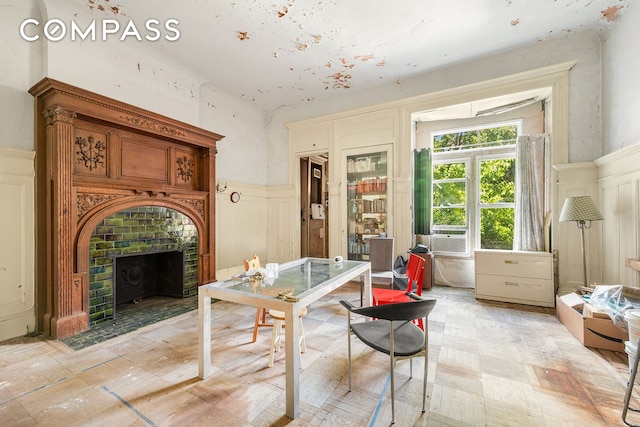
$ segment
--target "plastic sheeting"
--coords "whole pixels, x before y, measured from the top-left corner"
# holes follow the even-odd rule
[[[621,285],[597,285],[589,298],[589,303],[597,309],[606,312],[616,326],[627,333],[628,331],[627,323],[624,317],[627,310],[640,308],[640,289]]]

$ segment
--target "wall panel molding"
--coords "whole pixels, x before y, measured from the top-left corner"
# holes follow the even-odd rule
[[[597,159],[595,163],[598,167],[598,190],[600,197],[599,207],[605,219],[602,223],[602,244],[599,251],[602,262],[602,282],[609,284],[620,284],[636,287],[640,287],[640,273],[625,266],[625,258],[640,259],[640,171],[637,166],[640,162],[640,142]]]
[[[0,210],[0,234],[3,242],[11,242],[0,247],[0,341],[36,331],[35,304],[35,259],[34,178],[35,174],[34,165],[35,152],[21,149],[3,148],[0,152]]]

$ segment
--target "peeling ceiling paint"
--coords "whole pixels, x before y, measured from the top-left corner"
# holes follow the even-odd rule
[[[602,11],[603,18],[604,17],[608,22],[612,22],[616,20],[619,12],[622,8],[624,6],[612,6]]]
[[[69,13],[87,19],[114,18],[125,23],[132,20],[143,25],[147,19],[178,19],[180,40],[138,44],[141,60],[131,66],[139,71],[146,61],[157,61],[157,57],[167,57],[192,69],[209,83],[229,93],[253,103],[258,108],[268,111],[330,97],[336,91],[361,91],[384,84],[400,84],[408,78],[456,63],[581,31],[592,30],[605,35],[620,18],[632,0],[459,0],[455,2],[416,0],[393,2],[386,0],[285,0],[191,0],[187,3],[151,0],[67,0],[63,2],[44,0]]]

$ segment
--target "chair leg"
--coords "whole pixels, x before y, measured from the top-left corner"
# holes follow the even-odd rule
[[[347,316],[348,328],[347,328],[348,350],[348,391],[352,391],[352,380],[351,375],[352,371],[351,348],[351,333],[350,318],[350,314],[348,311]]]
[[[389,354],[390,360],[390,371],[391,379],[390,377],[391,397],[391,403],[392,417],[391,424],[395,424],[395,379],[394,381],[395,376],[394,374],[395,356],[393,322],[390,322],[390,350]]]
[[[629,405],[635,383],[637,371],[639,365],[640,355],[640,351],[638,351],[635,356],[632,370],[627,385],[627,389],[625,394],[622,415],[622,419],[625,424],[632,427],[640,427],[640,425],[636,424],[629,423],[626,419],[628,410],[635,412],[640,412],[640,409],[636,408],[629,407]]]
[[[391,379],[390,377],[391,399],[391,403],[392,417],[391,424],[395,424],[395,394],[394,392],[395,388],[394,373],[394,369],[395,361],[393,356],[392,355],[394,351],[392,349],[390,357],[390,371]]]
[[[306,352],[306,341],[305,339],[302,319],[303,318],[299,317],[299,331],[298,350],[299,348],[298,354],[300,366],[301,369],[305,368],[304,367],[301,353]]]
[[[264,308],[257,308],[256,313],[253,332],[252,342],[256,342],[258,334],[259,327],[267,326],[271,326],[273,325],[267,322],[267,310]]]
[[[302,318],[299,318],[299,325],[300,337],[299,341],[300,351],[302,353],[306,352],[306,341],[304,331]]]
[[[428,332],[424,329],[422,330],[425,331],[425,337],[424,360],[423,384],[423,396],[422,413],[426,412],[426,393],[427,389],[428,371]],[[428,326],[428,323],[425,323],[425,326]]]
[[[275,353],[280,351],[282,339],[283,320],[274,319],[272,334],[271,345],[269,357],[268,367],[272,367],[274,362]],[[302,359],[301,354],[307,350],[302,318],[299,316],[299,338],[298,342],[299,348],[299,357],[300,367],[304,368]]]
[[[282,324],[280,320],[275,320],[273,326],[271,343],[269,356],[268,367],[272,367],[274,362],[274,358],[275,352],[280,350],[280,338]]]
[[[426,396],[427,386],[428,364],[428,353],[425,353],[424,360],[424,366],[425,364],[423,376],[424,374],[423,383],[423,393],[422,412],[423,414],[426,410]]]

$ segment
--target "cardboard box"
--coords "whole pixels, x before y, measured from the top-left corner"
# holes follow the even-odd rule
[[[584,345],[588,347],[605,349],[620,352],[625,352],[625,346],[624,342],[628,339],[628,335],[618,328],[609,317],[605,318],[599,317],[593,317],[594,310],[587,305],[587,309],[585,311],[585,302],[580,294],[574,293],[561,296],[556,296],[556,314],[561,323]]]

